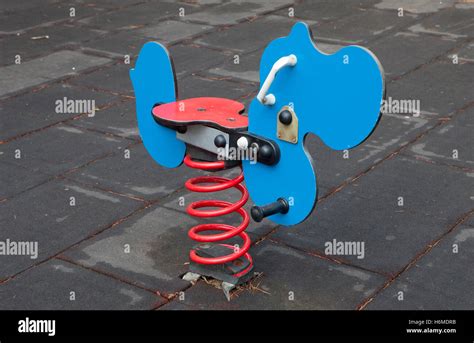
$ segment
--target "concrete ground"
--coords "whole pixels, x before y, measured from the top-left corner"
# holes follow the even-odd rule
[[[184,2],[133,0],[22,1],[2,0],[0,8],[0,161],[0,309],[474,309],[474,94],[474,5],[468,1],[396,0],[247,1],[189,0]],[[174,60],[180,97],[215,96],[236,99],[248,105],[258,90],[258,65],[263,49],[271,40],[287,34],[292,24],[301,19],[310,25],[319,49],[330,53],[347,44],[367,46],[377,55],[386,72],[387,98],[419,101],[420,111],[386,111],[372,137],[348,154],[330,150],[316,136],[308,139],[308,148],[316,163],[320,199],[312,215],[305,222],[290,228],[266,222],[248,228],[255,245],[251,249],[260,277],[236,292],[228,303],[221,290],[202,280],[193,285],[180,278],[187,271],[188,251],[193,244],[187,237],[187,229],[198,221],[187,216],[183,204],[198,198],[183,188],[186,178],[200,173],[186,169],[167,170],[155,165],[142,146],[135,121],[134,96],[128,74],[143,43],[152,39],[166,43]],[[326,245],[335,241],[363,243],[361,254],[327,255]],[[63,99],[95,101],[95,117],[80,109],[57,109]],[[13,242],[33,242],[25,255],[14,255]],[[236,193],[221,194],[222,199],[236,199]]]

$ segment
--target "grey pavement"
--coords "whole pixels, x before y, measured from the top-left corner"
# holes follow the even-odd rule
[[[474,309],[474,280],[471,271],[474,260],[474,4],[460,1],[389,0],[241,1],[213,0],[180,1],[130,0],[123,1],[43,0],[34,2],[3,1],[0,11],[0,243],[25,242],[23,254],[0,254],[0,309],[143,309],[147,310],[250,309]],[[310,24],[318,49],[330,54],[351,43],[366,46],[376,54],[385,70],[387,98],[393,101],[413,100],[413,108],[385,111],[371,138],[349,152],[330,150],[317,136],[309,136],[305,146],[313,158],[317,176],[319,201],[307,221],[292,227],[279,226],[265,219],[262,223],[251,222],[248,232],[253,242],[251,252],[255,262],[255,279],[234,291],[230,303],[211,279],[191,283],[181,279],[188,267],[188,253],[194,242],[187,237],[188,228],[202,221],[188,216],[184,206],[205,196],[187,192],[183,182],[202,173],[184,167],[165,169],[155,164],[142,145],[135,120],[135,100],[128,73],[145,41],[156,40],[167,46],[174,61],[180,99],[203,96],[226,97],[248,105],[258,92],[260,57],[267,43],[288,33],[293,23],[301,20]],[[354,251],[328,251],[328,244],[353,244]],[[219,193],[222,200],[233,201],[240,195],[234,190]],[[238,224],[239,216],[231,215],[217,219],[219,223]],[[68,100],[85,105],[66,107]]]

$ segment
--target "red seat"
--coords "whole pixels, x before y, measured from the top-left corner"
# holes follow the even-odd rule
[[[155,118],[158,122],[176,126],[185,125],[202,124],[216,127],[220,127],[233,130],[238,129],[247,129],[248,125],[248,117],[242,114],[246,108],[243,104],[233,100],[222,98],[204,97],[192,98],[155,106],[152,111]]]

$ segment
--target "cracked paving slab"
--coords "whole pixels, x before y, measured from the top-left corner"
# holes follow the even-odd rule
[[[235,295],[229,303],[224,296],[223,291],[201,281],[186,291],[184,297],[178,298],[159,309],[168,310],[178,309],[197,310],[253,310],[266,309],[270,310],[313,309],[326,310],[355,309],[359,302],[382,285],[385,280],[382,276],[358,269],[329,262],[326,260],[265,240],[252,249],[252,255],[256,261],[255,270],[264,274],[261,278],[253,282],[257,289],[244,291]],[[291,275],[305,275],[305,278],[287,278]]]
[[[152,293],[89,270],[85,269],[64,261],[53,259],[9,281],[0,287],[0,300],[3,310],[127,310],[152,309],[165,303],[164,299]]]

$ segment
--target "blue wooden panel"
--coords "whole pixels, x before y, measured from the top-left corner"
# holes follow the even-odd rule
[[[185,144],[176,138],[176,132],[170,129],[160,125],[155,122],[152,116],[152,109],[155,104],[162,103],[167,103],[176,101],[176,85],[174,72],[171,60],[167,49],[157,42],[148,42],[142,48],[140,52],[134,69],[129,70],[136,98],[136,107],[138,126],[141,138],[147,151],[157,163],[165,167],[172,168],[179,166],[183,160],[185,152]]]
[[[384,94],[383,70],[375,56],[367,49],[357,46],[344,47],[330,56],[317,50],[311,38],[311,32],[305,23],[296,23],[289,36],[277,39],[270,43],[263,53],[260,68],[260,79],[262,84],[275,62],[281,57],[293,54],[297,56],[297,64],[293,67],[286,67],[278,73],[268,92],[276,96],[276,104],[269,106],[262,105],[256,98],[252,102],[249,109],[249,131],[274,140],[279,144],[281,152],[281,161],[274,166],[244,162],[243,166],[246,183],[253,201],[258,205],[264,205],[276,201],[280,196],[294,201],[288,213],[274,215],[268,218],[278,224],[293,225],[302,221],[311,213],[317,198],[316,178],[310,156],[305,152],[304,139],[309,132],[319,136],[324,143],[336,150],[349,149],[361,143],[371,134],[380,117],[380,107]],[[276,136],[276,126],[277,114],[284,105],[292,105],[299,121],[298,144],[293,144],[279,140]]]

